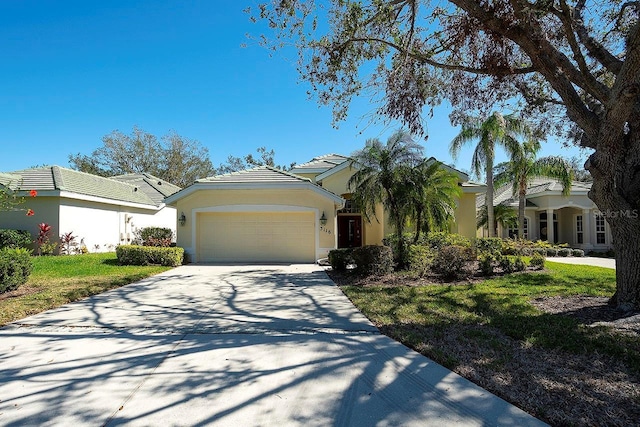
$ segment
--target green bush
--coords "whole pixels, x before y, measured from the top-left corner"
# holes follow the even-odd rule
[[[27,281],[30,274],[33,268],[33,264],[31,258],[31,251],[24,248],[4,248],[0,250],[0,293],[7,292],[16,289]]]
[[[449,279],[453,279],[463,277],[469,275],[468,263],[473,260],[473,257],[471,248],[458,245],[443,246],[437,253],[433,262],[433,270],[437,273]]]
[[[573,251],[569,248],[562,248],[557,251],[557,255],[561,257],[567,257],[571,256],[572,252]]]
[[[540,254],[541,253],[534,252],[534,253],[530,261],[530,266],[537,269],[543,269],[545,265],[545,257]]]
[[[121,245],[116,248],[116,255],[120,265],[158,265],[175,267],[182,264],[184,256],[184,249],[177,247],[161,247],[130,245]]]
[[[393,270],[394,261],[393,256],[393,252],[390,247],[377,245],[368,245],[353,249],[352,256],[357,268],[358,273],[366,275],[383,275],[389,273]]]
[[[546,248],[546,256],[550,257],[554,257],[558,255],[558,250],[557,248],[549,247],[550,248]]]
[[[546,248],[540,247],[534,247],[532,250],[532,256],[534,256],[536,254],[540,255],[543,259],[546,256],[547,250]]]
[[[145,227],[135,231],[136,242],[146,246],[169,247],[173,240],[173,233],[170,228],[160,227]]]
[[[479,268],[482,275],[489,276],[493,275],[494,271],[494,265],[496,261],[495,255],[485,252],[479,256]]]
[[[436,253],[431,247],[424,245],[410,245],[408,252],[408,257],[409,259],[408,264],[409,270],[420,276],[423,276],[428,273],[433,263]]]
[[[503,273],[508,274],[513,273],[516,269],[515,263],[516,259],[516,257],[514,256],[508,255],[502,257],[499,262],[499,265],[503,272]]]
[[[574,257],[584,257],[585,253],[584,254],[584,250],[580,249],[572,249],[571,254]]]
[[[331,266],[334,271],[346,271],[347,265],[356,263],[355,262],[352,255],[353,249],[351,248],[343,248],[339,249],[335,249],[328,252],[328,260]]]
[[[493,237],[491,238],[476,238],[473,242],[473,246],[479,256],[481,256],[484,254],[496,255],[496,254],[501,252],[503,243],[502,239],[497,237]]]
[[[519,271],[518,272],[527,270],[526,269],[528,264],[525,259],[524,259],[520,256],[516,256],[515,260],[514,261],[514,267],[515,271]]]
[[[27,248],[33,243],[33,239],[31,235],[27,230],[0,229],[0,249],[5,248]]]
[[[447,246],[459,246],[465,248],[471,248],[471,240],[468,238],[459,234],[444,232],[430,232],[422,235],[419,244],[426,245],[436,250],[439,250]]]

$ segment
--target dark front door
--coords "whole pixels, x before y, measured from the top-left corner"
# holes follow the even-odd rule
[[[338,248],[349,248],[362,246],[362,217],[358,215],[342,215],[338,217]]]

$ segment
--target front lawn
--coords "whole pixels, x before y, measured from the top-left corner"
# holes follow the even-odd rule
[[[377,325],[383,333],[416,350],[534,415],[553,425],[632,425],[640,419],[640,338],[636,331],[611,327],[616,323],[598,323],[603,313],[613,313],[604,302],[615,291],[615,270],[548,262],[546,271],[515,274],[482,281],[445,284],[423,284],[401,276],[376,282],[371,280],[355,282],[347,276],[336,277],[345,293],[363,313]],[[571,305],[577,301],[587,302],[579,306]]]
[[[25,317],[74,301],[134,282],[169,269],[169,267],[151,266],[119,266],[114,252],[89,254],[68,256],[51,256],[33,257],[34,269],[27,283],[21,286],[17,290],[0,295],[0,326]]]

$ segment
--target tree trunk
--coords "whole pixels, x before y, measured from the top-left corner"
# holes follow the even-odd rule
[[[523,191],[520,187],[519,194],[518,219],[518,238],[523,240],[524,236],[525,213],[526,199],[526,186]]]
[[[640,225],[640,219],[637,211],[628,213],[631,218],[612,218],[609,222],[614,240],[615,246],[616,268],[616,291],[610,302],[622,311],[628,312],[640,308],[640,241],[639,237]]]
[[[488,237],[495,237],[496,233],[494,209],[493,201],[494,199],[493,176],[493,160],[488,158],[486,166],[486,179],[487,189],[485,198],[485,202],[487,209],[487,217]]]
[[[593,182],[589,195],[604,216],[611,230],[616,257],[616,291],[610,302],[625,312],[640,309],[640,133],[635,126],[637,122],[631,122],[629,132],[623,136],[623,141],[612,141],[603,136],[601,141],[608,143],[598,146],[585,165],[593,177]]]

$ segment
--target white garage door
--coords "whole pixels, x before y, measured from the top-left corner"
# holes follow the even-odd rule
[[[204,213],[198,214],[197,234],[198,238],[198,261],[203,262],[315,262],[315,215],[311,212],[227,212],[223,213]]]

